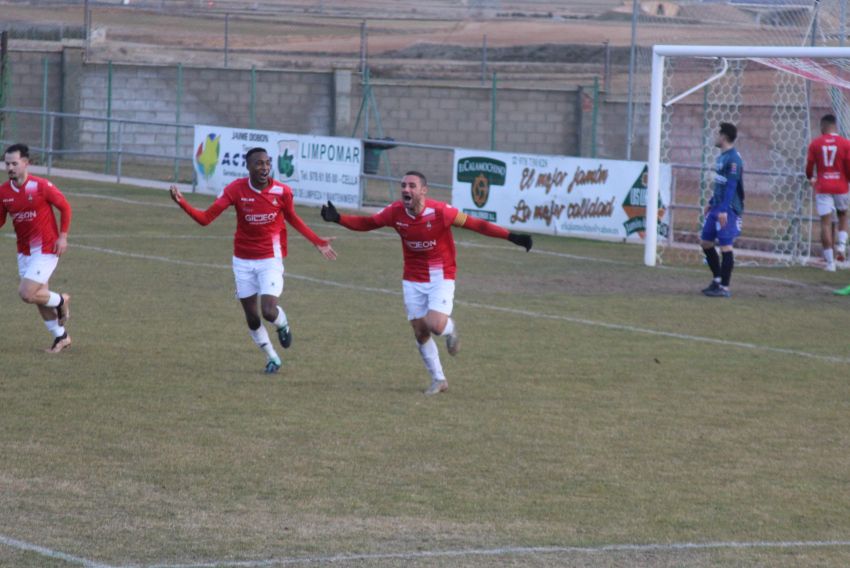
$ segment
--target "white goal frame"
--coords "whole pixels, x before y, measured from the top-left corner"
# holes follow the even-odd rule
[[[731,58],[743,59],[764,58],[808,58],[812,59],[841,58],[850,59],[850,47],[783,47],[761,46],[704,46],[682,45],[654,45],[652,54],[651,93],[649,121],[648,172],[647,188],[646,229],[644,264],[648,266],[655,266],[657,261],[658,231],[658,211],[656,207],[648,205],[658,203],[660,182],[660,178],[665,59],[669,57]]]

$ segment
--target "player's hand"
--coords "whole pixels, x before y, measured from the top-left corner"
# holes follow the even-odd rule
[[[67,240],[67,235],[63,233],[58,238],[55,243],[53,251],[56,256],[62,256],[67,249],[68,245]]]
[[[521,246],[525,248],[527,253],[531,249],[533,244],[531,235],[510,232],[508,236],[508,240],[516,245]]]
[[[327,205],[323,205],[321,211],[321,216],[324,221],[329,222],[340,223],[340,216],[332,202],[328,199]]]
[[[171,185],[169,191],[170,191],[170,195],[172,199],[175,203],[180,204],[184,199],[182,194],[178,188],[174,185]]]
[[[719,224],[721,228],[725,227],[728,221],[728,213],[724,212],[722,213],[718,213],[717,218]]]
[[[337,254],[334,250],[330,243],[337,237],[321,237],[328,243],[324,245],[316,245],[316,247],[325,258],[329,260],[336,260]]]

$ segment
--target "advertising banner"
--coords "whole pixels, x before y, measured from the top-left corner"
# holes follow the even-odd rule
[[[452,204],[460,210],[510,229],[520,231],[591,238],[640,241],[644,238],[646,219],[647,164],[643,162],[604,160],[588,158],[516,154],[463,149],[455,149]],[[658,209],[658,234],[665,238],[669,233],[667,208],[670,202],[671,168],[662,164]]]
[[[321,205],[330,199],[338,206],[357,209],[360,205],[360,178],[362,155],[362,142],[358,139],[315,136],[201,125],[196,125],[194,131],[194,164],[198,180],[198,192],[218,195],[230,182],[248,175],[244,157],[247,151],[255,147],[265,148],[272,161],[272,177],[292,187],[296,204]]]

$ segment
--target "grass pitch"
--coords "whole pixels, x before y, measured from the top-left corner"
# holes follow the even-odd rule
[[[58,179],[75,209],[70,245],[51,286],[72,293],[71,349],[55,358],[41,352],[51,342],[34,309],[18,300],[14,240],[4,227],[0,250],[0,566],[70,566],[74,560],[21,549],[22,541],[87,562],[115,566],[323,563],[337,554],[336,566],[748,566],[847,565],[850,546],[676,548],[675,543],[826,541],[849,540],[850,348],[846,340],[847,301],[828,292],[850,280],[850,273],[828,274],[811,269],[738,269],[733,278],[734,300],[716,302],[698,294],[708,280],[705,267],[644,269],[639,247],[535,236],[535,253],[458,229],[459,267],[455,314],[464,341],[461,355],[452,359],[440,348],[451,391],[429,400],[420,394],[429,382],[403,311],[400,293],[401,250],[394,232],[354,233],[322,223],[315,208],[298,211],[322,235],[337,236],[338,262],[326,262],[301,236],[291,233],[284,304],[295,336],[280,376],[263,376],[264,357],[250,340],[233,289],[230,259],[235,218],[228,212],[207,228],[198,227],[162,193]],[[207,196],[189,196],[199,207],[210,202]],[[658,547],[601,548],[632,544]]]

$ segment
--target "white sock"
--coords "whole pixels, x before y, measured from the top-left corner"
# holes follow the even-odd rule
[[[442,369],[437,346],[432,337],[427,342],[423,344],[417,344],[424,363],[433,380],[445,380],[445,376]]]
[[[455,326],[453,320],[449,317],[443,331],[440,335],[441,336],[447,336],[452,334]]]
[[[48,330],[53,336],[55,338],[62,337],[66,332],[64,326],[59,326],[58,320],[48,320],[44,322]]]
[[[278,330],[286,326],[288,322],[286,315],[282,308],[278,305],[278,316],[273,323]]]
[[[828,264],[832,264],[834,261],[833,250],[830,248],[823,250],[823,254],[824,258],[827,263]]]
[[[713,280],[715,283],[720,284],[722,280],[722,278],[721,277],[714,277]]]
[[[262,324],[257,330],[249,330],[250,335],[257,346],[263,351],[264,351],[269,358],[279,358],[271,342],[267,330]]]
[[[49,292],[50,296],[49,299],[45,305],[45,307],[53,308],[58,307],[61,301],[61,297],[60,294],[53,292]]]
[[[846,247],[848,239],[848,232],[844,231],[839,231],[838,234],[838,246],[843,248]]]

